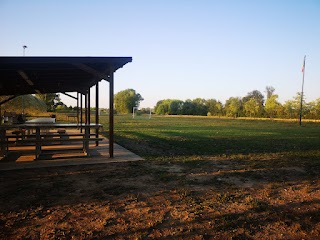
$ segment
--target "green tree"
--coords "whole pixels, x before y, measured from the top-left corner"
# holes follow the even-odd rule
[[[224,109],[223,104],[219,101],[217,101],[216,106],[217,116],[219,116],[219,117],[223,115],[224,113]]]
[[[59,105],[63,105],[62,101],[61,103],[60,95],[55,93],[47,93],[45,94],[36,94],[36,97],[41,100],[45,103],[47,107],[47,111],[54,111],[57,106]]]
[[[206,101],[206,105],[208,110],[208,115],[213,116],[221,116],[223,113],[223,104],[219,101],[218,101],[215,99],[210,99]]]
[[[184,103],[182,107],[182,114],[185,115],[194,115],[195,109],[195,104],[191,101],[193,100],[187,99]]]
[[[56,106],[55,110],[58,111],[64,111],[70,109],[64,104],[59,104],[61,105]]]
[[[300,113],[301,94],[300,92],[299,92],[298,92],[295,97],[291,100],[286,101],[283,106],[285,115],[288,118],[298,118]],[[303,98],[302,105],[303,103],[303,108],[302,115],[305,115],[307,112],[306,103],[304,99]]]
[[[283,106],[284,108],[284,117],[291,119],[292,118],[297,118],[299,116],[298,110],[299,112],[298,105],[293,100],[289,100],[285,102]]]
[[[163,115],[167,113],[166,112],[169,110],[167,109],[166,108],[166,104],[165,106],[164,100],[159,100],[156,105],[154,109],[155,113],[159,115]]]
[[[213,116],[214,116],[218,115],[217,104],[217,100],[215,99],[208,99],[206,103],[208,111],[208,115]]]
[[[171,115],[177,115],[182,114],[183,101],[179,100],[172,100],[168,102],[169,107],[168,108],[168,114]]]
[[[232,117],[237,117],[241,116],[242,104],[242,102],[240,98],[238,97],[231,97],[226,101],[225,106],[226,115]]]
[[[267,94],[267,99],[269,99],[273,94],[275,90],[275,88],[271,86],[266,86],[266,90],[265,91]]]
[[[166,100],[161,100],[157,102],[155,109],[155,113],[159,115],[166,115],[164,114],[173,115],[177,115],[182,114],[183,102],[184,101],[172,99],[164,99]]]
[[[250,98],[249,100],[244,103],[244,109],[247,115],[247,116],[251,117],[255,117],[259,113],[261,106],[257,99],[253,98]]]
[[[278,95],[276,94],[274,95],[269,96],[267,100],[266,99],[265,110],[266,112],[270,118],[272,118],[277,115],[278,112],[279,114],[280,108],[282,108],[281,104],[277,101],[278,97]]]
[[[127,89],[117,93],[114,98],[115,108],[119,113],[132,113],[133,109],[133,107],[139,107],[141,101],[144,100],[140,94],[138,93],[133,89]]]
[[[320,119],[320,98],[316,99],[315,101],[311,102],[308,104],[310,109],[310,117],[308,118],[319,119]]]
[[[27,94],[29,95],[18,96],[7,102],[2,105],[1,106],[2,111],[12,112],[21,113],[23,112],[29,114],[35,114],[42,113],[47,111],[47,107],[45,103],[43,101],[36,97],[31,94]],[[0,96],[0,102],[9,98],[9,96]]]
[[[313,109],[315,118],[320,119],[320,98],[319,98],[315,100],[314,103],[314,107]]]
[[[208,112],[207,101],[205,99],[199,98],[197,98],[192,101],[192,102],[194,106],[194,110],[193,115],[195,115],[206,116]]]
[[[263,94],[259,91],[258,90],[254,90],[250,92],[244,97],[242,99],[243,104],[244,104],[252,98],[254,98],[259,104],[263,106],[264,104],[264,98]]]
[[[253,90],[253,91],[248,93],[245,97],[242,98],[243,105],[245,105],[247,101],[250,101],[250,99],[255,99],[255,102],[257,102],[259,106],[258,114],[257,112],[255,115],[256,116],[260,116],[260,117],[264,115],[264,98],[263,94],[259,91],[257,90]],[[253,102],[254,101],[251,101],[251,105]]]
[[[164,114],[173,115],[177,115],[182,114],[183,101],[179,100],[171,99],[164,99],[166,100],[161,100],[157,102],[155,109],[155,113],[159,115],[166,115]]]

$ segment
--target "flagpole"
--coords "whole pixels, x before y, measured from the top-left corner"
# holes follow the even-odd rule
[[[302,81],[302,89],[301,93],[300,108],[300,118],[299,123],[301,127],[302,125],[302,116],[303,100],[303,93],[304,85],[305,69],[305,64],[306,56],[304,56],[304,60],[302,70],[303,74]]]

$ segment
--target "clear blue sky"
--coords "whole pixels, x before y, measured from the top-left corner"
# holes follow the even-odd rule
[[[223,102],[230,97],[242,97],[252,90],[258,90],[264,93],[265,87],[270,85],[274,87],[282,102],[292,99],[301,88],[302,76],[301,69],[304,55],[307,55],[305,82],[305,95],[308,102],[320,98],[320,0],[229,0],[223,1],[219,0],[134,0],[86,0],[64,0],[44,1],[0,0],[0,56],[22,56],[22,45],[27,45],[26,56],[132,56],[134,60],[115,73],[115,92],[129,88],[133,88],[145,98],[140,107],[153,107],[158,100],[169,98],[185,100],[199,97],[207,99],[214,98]],[[108,107],[108,86],[105,82],[101,87],[101,107]],[[76,105],[74,100],[63,97],[62,100],[68,105]]]

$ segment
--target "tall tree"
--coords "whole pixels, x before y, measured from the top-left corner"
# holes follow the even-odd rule
[[[265,110],[266,112],[270,118],[273,118],[279,111],[282,106],[281,105],[277,100],[278,99],[278,95],[276,94],[269,96],[267,100],[266,99]]]
[[[13,112],[20,113],[24,112],[30,114],[38,113],[42,113],[47,111],[47,107],[45,103],[43,101],[36,97],[31,94],[29,94],[23,96],[23,105],[22,102],[22,96],[18,96],[7,102],[2,105],[1,106],[2,111]],[[8,99],[8,96],[0,96],[0,101]]]
[[[195,105],[192,100],[188,99],[184,102],[184,103],[182,107],[182,114],[185,115],[194,115],[195,109]]]
[[[320,119],[320,98],[319,98],[315,100],[314,103],[314,107],[313,109],[315,118]]]
[[[240,98],[238,97],[231,97],[226,101],[225,106],[226,115],[232,117],[239,117],[241,114],[242,102]]]
[[[155,113],[161,115],[166,115],[164,114],[173,115],[177,115],[182,114],[183,102],[184,101],[171,99],[167,99],[165,100],[161,100],[157,102],[155,109]]]
[[[207,104],[205,99],[199,98],[197,98],[192,101],[194,105],[194,111],[193,115],[199,115],[206,116],[208,112],[208,109]]]
[[[301,94],[302,93],[298,92],[295,97],[291,100],[286,101],[283,106],[284,108],[284,112],[287,118],[298,118],[299,116],[300,110]],[[305,101],[303,99],[303,106],[305,105]],[[303,116],[305,112],[305,108],[303,111]]]
[[[252,99],[258,104],[259,108],[258,113],[255,114],[255,116],[263,116],[264,114],[264,98],[263,94],[259,91],[257,90],[253,90],[253,91],[248,93],[245,97],[242,98],[242,101],[244,105],[249,101]],[[250,102],[253,103],[253,100]]]
[[[62,101],[61,103],[60,95],[56,93],[48,93],[44,94],[36,94],[36,97],[43,101],[47,106],[47,111],[54,111],[57,106],[59,105],[63,105]]]
[[[117,93],[114,98],[115,108],[118,112],[123,113],[132,113],[133,109],[133,107],[139,107],[140,103],[143,99],[142,96],[133,89],[127,89]]]
[[[249,100],[244,103],[244,109],[247,114],[248,115],[250,116],[248,117],[253,117],[257,116],[258,112],[259,113],[261,106],[257,99],[253,98],[250,98]]]
[[[171,115],[177,115],[182,114],[183,101],[179,100],[171,100],[169,103],[168,114]]]
[[[267,95],[267,99],[269,99],[273,94],[275,90],[275,88],[271,86],[266,86],[266,90],[265,91]]]
[[[216,100],[217,99],[210,99],[206,101],[206,105],[208,110],[208,114],[212,116],[221,116],[223,113],[223,106],[221,102]]]
[[[217,107],[217,100],[215,99],[208,99],[206,102],[206,103],[208,110],[208,114],[210,114],[210,116],[214,116],[218,115],[217,112],[218,112]]]
[[[243,102],[244,103],[248,101],[252,98],[256,99],[262,107],[264,103],[264,98],[263,94],[259,91],[258,90],[254,90],[248,93],[247,94],[242,100]]]

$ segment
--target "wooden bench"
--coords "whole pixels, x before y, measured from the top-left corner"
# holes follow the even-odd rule
[[[86,124],[78,125],[80,124],[62,123],[43,123],[32,122],[28,123],[25,123],[18,126],[10,125],[6,125],[0,126],[0,156],[6,156],[10,150],[11,142],[23,146],[31,146],[35,145],[35,149],[36,157],[37,158],[41,152],[41,146],[51,143],[58,143],[61,145],[68,142],[79,142],[83,143],[83,149],[86,154],[89,150],[89,142],[95,142],[97,143],[103,139],[96,136],[98,135],[91,134],[90,130],[97,130],[102,126],[99,124]],[[79,129],[79,126],[85,130],[84,133],[69,134],[64,130],[69,129]],[[23,131],[20,136],[18,132],[14,134],[5,134],[9,131],[15,131],[18,127]],[[67,148],[60,146],[61,150],[65,149]],[[51,129],[55,129],[55,132],[50,131]],[[35,131],[35,134],[31,134],[29,133]]]
[[[36,135],[34,134],[22,136],[20,134],[18,139],[16,135],[7,135],[5,141],[0,141],[0,144],[5,145],[6,152],[9,152],[9,148],[10,144],[14,144],[18,146],[31,146],[27,144],[34,144],[35,148],[35,154],[36,160],[41,153],[42,146],[50,146],[51,144],[56,145],[63,145],[64,143],[83,142],[83,149],[84,153],[88,156],[88,151],[89,147],[88,146],[89,142],[93,142],[102,141],[104,138],[94,137],[90,137],[96,135],[93,133],[89,134],[89,138],[84,135],[83,133],[65,134],[51,133],[53,134],[40,134],[41,139],[36,139]],[[66,149],[60,149],[65,150]]]
[[[78,118],[77,114],[67,114],[67,120],[69,121],[70,118],[76,120],[77,120],[77,116]]]
[[[34,143],[35,145],[35,158],[38,159],[38,158],[41,153],[42,146],[50,146],[49,142],[50,143],[59,143],[56,145],[62,145],[63,142],[67,143],[78,142],[83,142],[83,151],[85,154],[85,155],[89,156],[88,150],[89,148],[89,142],[95,141],[94,142],[103,140],[103,138],[98,138],[94,137],[96,138],[70,138],[62,139],[58,138],[44,139],[40,139],[32,138],[20,140],[16,143],[19,144],[24,145],[27,143]]]
[[[66,133],[66,134],[48,133],[50,134],[40,134],[40,137],[44,138],[48,137],[46,138],[64,137],[73,137],[86,136],[82,133],[74,133],[70,134]],[[34,134],[30,135],[26,135],[25,138],[34,138],[37,136]],[[94,133],[90,133],[89,136],[95,136],[96,134]]]
[[[34,138],[32,139],[28,139],[18,140],[18,143],[46,143],[63,142],[76,142],[80,141],[84,142],[89,141],[101,141],[104,139],[102,138],[76,138],[60,139],[56,138],[50,139],[44,139],[38,140]],[[41,146],[45,146],[45,144],[41,144]],[[11,141],[14,142],[16,141]]]

